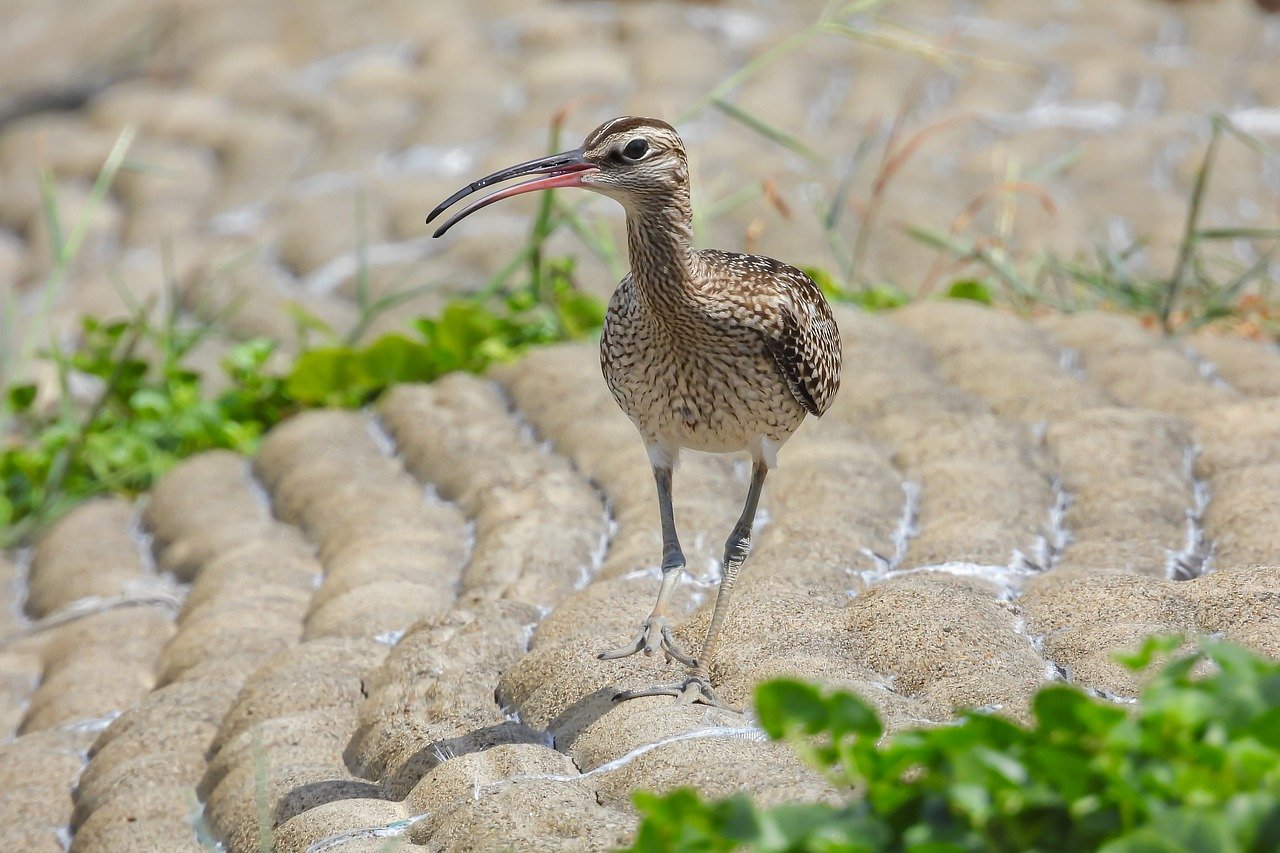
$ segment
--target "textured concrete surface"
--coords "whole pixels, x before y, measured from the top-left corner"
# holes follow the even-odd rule
[[[1280,657],[1280,351],[1211,333],[1163,341],[1130,319],[1101,313],[1033,320],[951,301],[872,316],[841,310],[847,371],[833,410],[787,445],[762,501],[762,520],[714,675],[741,714],[646,699],[615,706],[609,696],[678,673],[654,659],[595,660],[632,633],[656,595],[660,543],[651,474],[635,433],[607,395],[591,344],[547,348],[486,375],[395,389],[367,412],[308,412],[273,430],[253,460],[218,451],[187,460],[138,501],[98,500],[73,511],[29,550],[0,557],[0,846],[29,851],[331,850],[593,850],[624,843],[636,827],[629,792],[692,784],[712,795],[747,790],[764,802],[832,797],[824,781],[762,738],[748,711],[752,685],[769,675],[798,674],[857,689],[893,728],[944,721],[961,705],[1022,717],[1037,686],[1061,678],[1123,703],[1141,688],[1110,656],[1153,632],[1214,633]],[[823,4],[532,3],[502,0],[466,3],[207,0],[9,0],[0,32],[0,283],[12,286],[23,332],[69,335],[79,314],[114,315],[165,286],[165,243],[186,318],[226,317],[231,337],[266,334],[294,347],[297,305],[343,333],[357,321],[356,247],[364,240],[374,293],[433,285],[373,325],[376,334],[487,280],[526,231],[531,205],[516,200],[440,242],[425,240],[423,213],[465,179],[541,152],[549,115],[573,98],[569,136],[623,111],[675,117],[744,62],[816,19]],[[811,191],[836,186],[858,139],[883,133],[906,98],[910,131],[942,123],[893,182],[868,259],[870,273],[917,288],[940,268],[898,225],[945,228],[996,183],[1034,177],[1055,202],[1051,213],[1031,197],[983,207],[975,223],[1022,247],[1073,251],[1145,237],[1152,264],[1168,261],[1214,108],[1274,143],[1280,136],[1280,23],[1243,2],[900,4],[895,20],[963,52],[1012,65],[938,68],[862,43],[820,39],[736,89],[732,98],[829,155],[823,164],[788,155],[713,110],[683,122],[704,209],[770,177],[790,217],[759,194],[705,222],[705,243],[831,267]],[[689,457],[676,478],[676,506],[691,573],[676,595],[677,634],[688,645],[706,628],[722,545],[746,492],[746,467],[731,458]],[[39,175],[45,171],[66,223],[87,206],[96,170],[124,126],[138,129],[127,170],[86,225],[84,248],[56,293],[44,288],[53,238],[42,212]],[[1241,145],[1225,141],[1205,208],[1205,225],[1273,225],[1278,178]],[[552,250],[578,253],[581,286],[605,295],[618,277],[565,237]],[[212,366],[225,343],[209,341],[196,360]],[[861,170],[853,196],[865,199],[872,171]]]
[[[1280,539],[1268,520],[1280,516],[1280,399],[1268,383],[1280,370],[1280,352],[1236,340],[1221,363],[1148,333],[1135,321],[1098,314],[1031,322],[973,304],[935,301],[877,317],[839,309],[848,372],[834,408],[785,447],[714,675],[743,714],[650,698],[614,705],[611,694],[677,674],[656,659],[598,662],[595,652],[619,643],[648,611],[657,587],[660,541],[648,463],[632,428],[608,397],[591,344],[549,347],[482,377],[451,375],[429,386],[399,386],[368,412],[313,411],[273,430],[253,460],[218,451],[187,460],[136,505],[101,499],[75,511],[2,571],[12,582],[1,665],[8,741],[0,746],[0,774],[17,793],[0,800],[0,832],[21,849],[193,850],[218,838],[231,850],[372,850],[387,842],[434,849],[609,849],[634,831],[629,792],[691,784],[714,796],[746,789],[765,802],[832,797],[833,792],[786,750],[766,743],[749,715],[751,685],[771,675],[796,674],[852,687],[879,708],[891,728],[944,721],[961,705],[1025,717],[1029,695],[1049,680],[1069,680],[1110,701],[1128,701],[1141,686],[1110,657],[1152,633],[1216,634],[1280,657]],[[688,643],[707,626],[719,550],[746,487],[746,467],[727,457],[691,456],[677,474],[676,507],[692,574],[677,595],[678,635]],[[1148,373],[1140,386],[1115,366],[1120,356]]]

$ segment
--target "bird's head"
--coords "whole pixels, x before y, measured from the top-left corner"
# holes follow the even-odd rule
[[[599,125],[577,149],[526,162],[495,172],[464,187],[435,208],[427,218],[428,223],[466,196],[497,183],[523,176],[542,175],[495,192],[468,205],[446,220],[434,233],[437,238],[466,216],[492,203],[523,193],[561,187],[582,187],[613,198],[630,211],[671,203],[687,190],[688,170],[684,147],[674,128],[666,122],[653,118],[619,117]]]

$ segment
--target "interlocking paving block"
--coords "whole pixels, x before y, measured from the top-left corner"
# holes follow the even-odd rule
[[[402,803],[376,799],[356,798],[329,801],[301,812],[279,826],[272,836],[274,850],[280,853],[301,853],[313,849],[329,849],[352,853],[356,851],[379,851],[400,849],[394,841],[388,841],[389,832],[378,832],[381,828],[393,826],[408,819]]]
[[[1090,385],[1066,368],[1070,356],[1060,347],[1051,343],[1041,331],[1020,318],[959,300],[936,302],[922,301],[889,314],[890,319],[917,334],[930,347],[946,380],[986,401],[993,411],[1010,418],[1031,422],[1069,415],[1090,408],[1110,402],[1104,391]]]
[[[1201,332],[1189,337],[1187,344],[1191,351],[1207,360],[1215,372],[1233,388],[1251,397],[1280,397],[1280,349],[1277,345],[1208,332]]]
[[[430,386],[403,386],[390,393],[380,406],[383,420],[405,454],[406,465],[418,476],[438,485],[443,496],[465,508],[474,521],[474,547],[463,577],[463,589],[476,594],[498,596],[550,607],[595,572],[607,526],[604,507],[594,488],[561,457],[542,451],[514,418],[495,417],[506,405],[496,385],[456,374]],[[571,563],[578,563],[578,572],[564,570]]]
[[[26,637],[29,624],[22,609],[20,595],[23,585],[22,572],[17,563],[0,554],[0,643],[0,709],[0,739],[9,739],[14,735],[38,682],[42,666],[41,650],[45,637],[38,635]]]
[[[72,791],[84,765],[83,753],[93,738],[93,733],[82,729],[51,729],[24,735],[0,745],[0,784],[4,785],[6,796],[0,799],[0,838],[10,849],[41,852],[65,850],[72,810]]]
[[[246,683],[211,741],[209,766],[198,789],[205,799],[210,826],[235,850],[255,849],[261,825],[273,827],[324,801],[379,795],[375,785],[351,777],[341,761],[341,750],[362,694],[362,676],[380,662],[387,648],[371,640],[327,638],[310,641],[265,663]],[[264,795],[270,814],[261,814]]]
[[[88,766],[76,790],[76,808],[72,823],[76,849],[200,849],[195,827],[203,808],[195,788],[205,771],[205,752],[248,672],[265,657],[297,642],[301,618],[316,570],[296,533],[272,523],[256,486],[251,482],[247,460],[232,453],[215,452],[191,458],[159,482],[144,514],[161,567],[194,584],[179,613],[177,632],[164,646],[155,665],[163,686],[141,699],[112,722],[93,745]]]
[[[197,681],[184,681],[162,687],[147,695],[118,718],[97,738],[90,752],[90,762],[81,779],[76,794],[76,823],[80,823],[104,804],[115,799],[138,801],[141,788],[184,785],[195,802],[194,789],[203,772],[205,761],[204,753],[237,690],[234,684],[223,680],[206,679]]]
[[[980,399],[944,381],[926,344],[886,321],[842,310],[839,315],[846,364],[870,364],[873,372],[848,371],[830,416],[858,425],[891,450],[891,459],[919,487],[918,534],[906,545],[905,554],[897,561],[907,568],[955,563],[1000,566],[1013,564],[1020,554],[1033,552],[1055,503],[1050,462],[1024,425],[994,417]]]
[[[90,501],[73,510],[57,522],[37,543],[32,563],[25,609],[33,618],[46,616],[81,599],[114,597],[123,593],[127,585],[142,575],[143,567],[137,544],[130,533],[134,511],[129,503],[120,499],[110,498]]]
[[[598,806],[592,790],[557,782],[545,783],[530,782],[499,789],[483,797],[465,801],[447,815],[430,838],[444,850],[476,850],[499,849],[509,846],[519,849],[545,851],[610,850],[622,844],[634,833],[634,818]]]
[[[812,801],[836,797],[832,787],[810,769],[785,745],[769,742],[759,733],[737,728],[718,733],[713,729],[694,730],[693,734],[712,735],[678,739],[644,750],[620,766],[593,779],[601,805],[624,809],[633,791],[638,789],[664,791],[687,785],[698,788],[705,796],[723,799],[744,791],[764,806],[781,802]],[[768,774],[752,773],[752,768],[769,767]]]
[[[923,572],[886,581],[853,600],[847,614],[853,656],[884,675],[891,689],[919,701],[934,720],[946,717],[954,707],[994,707],[1014,716],[1024,716],[1031,693],[1042,685],[1047,676],[1046,664],[1023,632],[1011,607],[999,598],[995,589],[986,582]]]
[[[1264,398],[1213,409],[1201,413],[1194,418],[1194,434],[1200,448],[1196,461],[1196,470],[1211,481],[1218,473],[1280,463],[1280,399]]]
[[[1135,649],[1151,634],[1188,632],[1196,628],[1196,609],[1186,598],[1183,585],[1137,573],[1106,571],[1080,572],[1051,572],[1029,582],[1019,604],[1026,621],[1026,632],[1041,637],[1046,656],[1055,661],[1070,681],[1117,696],[1134,697],[1141,688],[1134,675],[1113,659],[1116,652]]]
[[[97,808],[87,820],[77,828],[75,837],[69,849],[78,853],[91,853],[95,851],[120,851],[124,853],[142,853],[161,849],[178,853],[201,853],[209,848],[196,837],[194,825],[199,806],[188,787],[182,786],[146,790],[146,796],[132,802],[110,801]]]
[[[501,674],[523,654],[539,612],[534,607],[517,602],[478,602],[454,610],[447,618],[422,622],[405,634],[380,669],[369,676],[362,687],[367,699],[360,708],[359,723],[346,750],[346,763],[362,775],[378,780],[391,798],[401,799],[436,765],[459,755],[482,751],[503,743],[542,743],[548,736],[523,724],[495,701],[494,685]]]
[[[0,809],[0,836],[19,849],[65,849],[72,817],[72,793],[84,767],[87,752],[96,734],[154,686],[154,657],[172,631],[169,616],[152,608],[129,607],[94,613],[50,628],[39,650],[41,665],[40,682],[24,714],[16,737],[0,747],[0,778],[9,793]],[[75,559],[76,549],[62,547],[46,551],[46,569],[55,574],[68,553]],[[69,536],[65,527],[59,536]]]
[[[1259,521],[1275,518],[1280,511],[1280,463],[1265,465],[1256,465],[1221,473],[1210,480],[1213,495],[1204,519],[1205,527],[1214,544],[1213,564],[1221,570],[1274,561],[1280,552],[1280,528]]]
[[[1280,565],[1273,564],[1234,568],[1229,571],[1214,572],[1179,586],[1196,606],[1198,625],[1203,632],[1219,633],[1227,640],[1240,643],[1274,659],[1280,658]]]
[[[1113,655],[1137,648],[1145,637],[1155,634],[1214,633],[1274,657],[1280,650],[1280,567],[1261,565],[1210,573],[1188,581],[1165,580],[1118,572],[1050,573],[1029,583],[1020,603],[1028,633],[1038,637],[1047,655],[1056,662],[1069,680],[1109,696],[1134,698],[1141,688],[1140,678],[1116,662]]]
[[[158,481],[143,511],[143,521],[154,536],[152,544],[158,566],[185,581],[192,580],[196,572],[214,557],[284,530],[273,526],[251,482],[248,462],[241,455],[226,451],[209,451],[186,460]],[[217,507],[218,512],[210,512],[209,507]]]
[[[1058,343],[1079,353],[1082,367],[1089,380],[1099,385],[1113,398],[1124,405],[1149,408],[1176,413],[1191,413],[1208,407],[1225,405],[1240,400],[1240,392],[1216,384],[1204,376],[1196,362],[1177,345],[1144,328],[1137,319],[1118,314],[1094,312],[1044,318],[1040,324]]]
[[[1142,409],[1100,408],[1049,424],[1045,441],[1058,463],[1062,487],[1070,498],[1061,523],[1071,538],[1060,557],[1060,568],[1120,569],[1160,577],[1166,574],[1166,554],[1182,547],[1186,537],[1187,515],[1195,500],[1189,462],[1194,449],[1188,425],[1175,417]]]
[[[441,502],[428,500],[421,486],[380,448],[375,423],[355,413],[317,412],[298,416],[272,432],[264,442],[256,463],[271,493],[276,513],[302,526],[317,543],[326,578],[342,591],[322,588],[306,617],[306,637],[346,635],[370,637],[404,629],[428,613],[440,612],[452,603],[467,539],[464,522],[455,509]],[[387,578],[370,569],[378,561],[377,551],[362,559],[368,548],[389,539],[409,545],[417,551],[403,553],[399,577]],[[311,457],[317,443],[327,451],[319,462]],[[420,538],[403,540],[399,534],[412,532]],[[439,535],[420,539],[424,532]]]
[[[879,560],[891,559],[899,545],[904,505],[911,493],[885,451],[857,429],[835,420],[824,420],[810,425],[786,445],[785,464],[770,474],[766,487],[770,497],[767,514],[758,521],[750,559],[742,574],[743,589],[765,576],[770,566],[786,566],[787,576],[814,589],[848,587],[848,571],[873,568]]]
[[[44,666],[39,686],[32,698],[19,730],[24,733],[52,728],[120,713],[155,685],[154,664],[160,650],[173,631],[171,619],[167,614],[153,608],[133,607],[100,612],[57,627],[43,650]]]

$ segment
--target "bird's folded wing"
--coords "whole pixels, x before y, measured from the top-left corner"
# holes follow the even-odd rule
[[[838,388],[840,365],[840,347],[838,331],[828,305],[824,300],[817,303],[793,304],[780,311],[775,321],[763,330],[766,346],[796,399],[814,416],[820,416],[827,410]]]
[[[767,257],[705,251],[704,255],[716,255],[717,264],[735,279],[720,290],[719,296],[739,303],[741,309],[733,312],[734,320],[758,332],[767,351],[774,361],[796,400],[811,414],[819,416],[827,410],[838,389],[841,363],[839,332],[830,308],[816,283],[800,270]]]

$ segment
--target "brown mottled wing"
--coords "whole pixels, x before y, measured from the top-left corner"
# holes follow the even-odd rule
[[[765,347],[797,401],[814,416],[821,416],[829,407],[839,387],[841,360],[839,332],[829,305],[818,286],[802,271],[768,257],[706,250],[700,253],[706,264],[718,268],[716,278],[724,283],[717,294],[738,304],[739,310],[734,312],[734,320],[760,333]]]

